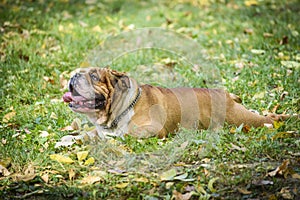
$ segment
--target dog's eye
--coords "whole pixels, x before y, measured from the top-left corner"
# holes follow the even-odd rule
[[[94,73],[90,74],[91,79],[94,81],[99,81],[99,80],[98,76]]]

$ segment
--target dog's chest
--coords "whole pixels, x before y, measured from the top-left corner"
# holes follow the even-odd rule
[[[123,137],[124,135],[124,134],[128,133],[128,126],[130,121],[134,114],[134,110],[132,108],[127,114],[120,119],[120,121],[118,121],[117,125],[115,128],[111,128],[97,124],[95,124],[98,136],[101,138],[106,138],[110,136],[117,137]]]

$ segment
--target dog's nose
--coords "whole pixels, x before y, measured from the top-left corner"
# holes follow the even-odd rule
[[[69,91],[72,92],[73,92],[74,88],[74,86],[77,80],[81,75],[80,73],[76,73],[71,79],[69,85]]]

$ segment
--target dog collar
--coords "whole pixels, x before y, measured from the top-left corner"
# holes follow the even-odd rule
[[[116,128],[118,124],[122,118],[123,117],[131,110],[129,109],[132,109],[137,102],[141,95],[142,90],[141,89],[139,86],[137,94],[135,98],[125,110],[118,116],[114,119],[109,127],[107,126],[104,128],[107,129]]]

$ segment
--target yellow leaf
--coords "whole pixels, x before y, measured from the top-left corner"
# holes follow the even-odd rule
[[[100,26],[98,24],[96,27],[95,25],[92,29],[93,32],[101,32],[102,30]]]
[[[64,29],[64,26],[63,25],[59,25],[58,28],[58,29],[61,33]]]
[[[258,5],[258,2],[255,0],[246,0],[244,3],[247,7],[254,6]]]
[[[51,119],[58,119],[57,115],[53,112],[52,112],[50,116]]]
[[[265,54],[265,50],[257,49],[251,49],[251,53],[259,55],[261,55]]]
[[[284,125],[284,122],[276,121],[275,120],[273,124],[275,129],[279,129],[280,127]]]
[[[85,161],[84,165],[93,165],[95,163],[95,159],[92,157],[91,157]]]
[[[212,193],[216,192],[216,188],[215,190],[213,187],[214,182],[218,180],[220,178],[215,177],[215,178],[210,179],[208,183],[208,188]]]
[[[82,62],[80,65],[81,69],[82,68],[90,67],[90,63],[86,62]]]
[[[97,176],[86,176],[88,177],[84,177],[81,181],[82,184],[93,184],[93,183],[101,181],[101,177]]]
[[[127,187],[129,183],[127,182],[123,182],[125,183],[120,183],[115,185],[116,188],[122,189]]]
[[[80,151],[82,152],[78,152],[77,155],[77,159],[80,161],[85,160],[87,157],[89,152],[87,151]]]
[[[50,159],[58,162],[63,163],[70,164],[74,162],[71,158],[57,154],[52,154],[51,156],[50,154]]]
[[[10,112],[4,115],[3,119],[1,120],[5,123],[6,123],[10,121],[16,114],[16,113],[17,112],[13,111],[11,112]]]
[[[143,177],[141,177],[133,179],[137,182],[147,183],[149,180],[147,178]]]
[[[168,181],[173,180],[177,173],[175,169],[171,168],[173,169],[167,170],[169,171],[164,172],[160,175],[160,179],[163,181]]]
[[[254,94],[253,98],[256,99],[260,99],[264,98],[265,94],[265,92],[262,92]]]

